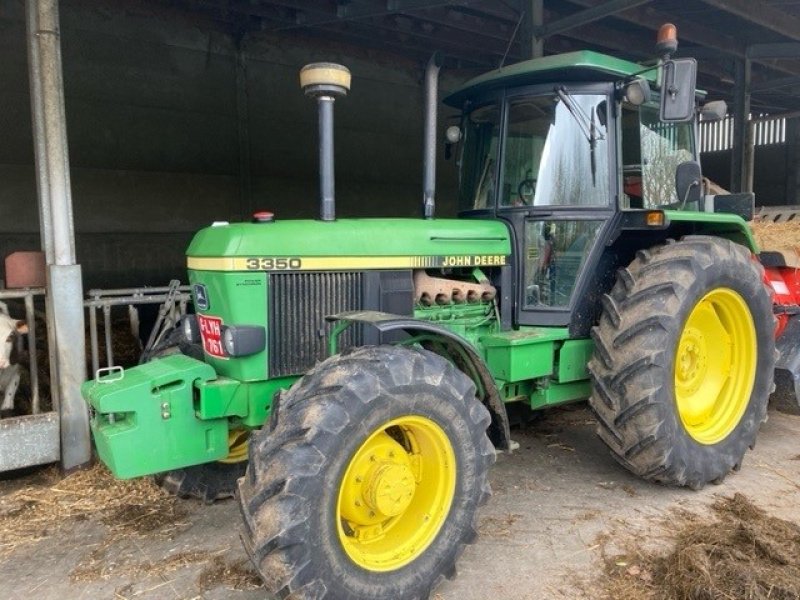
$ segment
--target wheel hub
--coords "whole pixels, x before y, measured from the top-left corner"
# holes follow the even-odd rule
[[[674,370],[675,398],[680,419],[687,433],[697,442],[708,445],[715,444],[726,438],[737,426],[747,407],[755,373],[757,354],[755,327],[747,304],[737,292],[727,288],[718,288],[709,292],[698,301],[688,316],[675,351]]]
[[[416,486],[413,473],[407,465],[396,463],[385,462],[372,468],[363,489],[363,495],[367,505],[377,512],[386,516],[395,516],[404,512],[411,502],[413,498]]]
[[[705,379],[708,365],[706,339],[702,332],[696,328],[688,326],[685,330],[680,341],[676,366],[676,373],[679,385],[689,394],[694,394]]]
[[[400,568],[421,554],[432,541],[444,522],[455,492],[455,456],[448,437],[436,423],[422,416],[410,415],[394,419],[372,433],[356,451],[342,477],[337,505],[339,524],[339,538],[346,553],[357,566],[373,571],[389,571]]]
[[[245,429],[234,429],[229,431],[228,436],[228,441],[229,455],[218,462],[230,464],[247,461],[248,459],[248,452],[250,431]]]
[[[403,513],[413,499],[416,487],[410,456],[404,447],[384,432],[380,432],[362,447],[352,463],[342,489],[345,499],[342,508],[342,515],[357,533],[360,526],[373,526]]]

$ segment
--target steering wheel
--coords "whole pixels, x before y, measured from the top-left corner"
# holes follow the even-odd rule
[[[520,182],[517,190],[518,194],[518,201],[521,205],[528,206],[532,204],[532,201],[535,194],[535,189],[536,183],[534,179],[527,178]]]

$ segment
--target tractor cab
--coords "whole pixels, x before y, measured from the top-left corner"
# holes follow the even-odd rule
[[[629,262],[625,246],[618,243],[622,228],[665,227],[662,210],[701,211],[699,167],[695,137],[694,84],[694,61],[650,68],[588,51],[535,59],[488,73],[470,82],[444,101],[463,110],[458,166],[460,170],[459,209],[461,217],[500,219],[508,224],[515,247],[514,279],[516,292],[512,320],[516,325],[568,326],[572,336],[585,336],[598,315],[599,293],[610,288],[616,266]],[[685,105],[681,110],[661,104],[660,89],[665,87]],[[696,180],[685,190],[677,190],[676,174],[691,170]],[[658,87],[666,76],[672,82]]]

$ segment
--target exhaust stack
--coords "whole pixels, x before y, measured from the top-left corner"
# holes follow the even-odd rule
[[[336,98],[345,96],[350,88],[351,80],[350,71],[344,66],[332,63],[312,63],[302,68],[300,72],[301,87],[306,95],[317,99],[318,110],[320,172],[320,218],[324,221],[335,221],[335,188],[333,138],[333,105]]]
[[[438,77],[442,62],[442,56],[439,52],[435,52],[428,61],[425,73],[424,96],[425,94],[424,137],[423,190],[423,215],[425,219],[433,219],[435,208],[436,160],[436,140],[438,96]]]

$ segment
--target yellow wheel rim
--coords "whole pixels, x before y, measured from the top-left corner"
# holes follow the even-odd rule
[[[367,570],[381,572],[396,570],[410,563],[423,553],[432,542],[446,520],[455,493],[456,477],[455,455],[447,434],[436,423],[423,416],[405,416],[388,422],[373,432],[356,451],[348,464],[339,488],[336,510],[338,537],[347,556],[357,565]]]
[[[713,445],[725,439],[739,423],[748,405],[754,382],[757,359],[757,346],[755,325],[747,304],[739,294],[729,288],[718,288],[706,294],[694,307],[685,324],[676,349],[674,369],[675,394],[678,412],[684,428],[693,439],[704,445]]]
[[[250,430],[244,429],[235,429],[229,430],[228,439],[229,455],[223,459],[220,459],[219,462],[230,464],[246,461],[248,458],[248,449]]]

